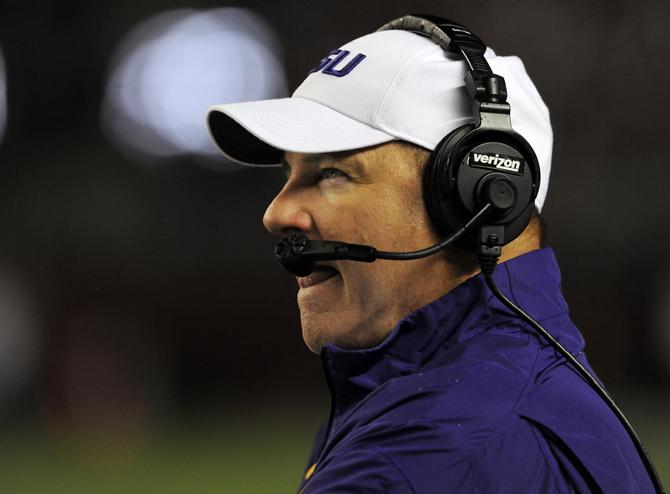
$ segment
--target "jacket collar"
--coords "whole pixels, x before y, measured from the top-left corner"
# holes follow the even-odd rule
[[[322,351],[322,361],[337,410],[358,401],[374,389],[390,379],[427,370],[449,364],[454,357],[444,350],[494,327],[519,326],[517,317],[497,300],[487,287],[483,275],[472,277],[440,298],[404,317],[384,341],[377,346],[369,349],[347,350],[327,344]],[[534,318],[540,321],[568,313],[568,308],[560,290],[560,271],[553,251],[549,247],[527,253],[497,266],[493,277],[500,290]],[[569,350],[574,352],[583,349],[583,341],[579,333],[566,328],[565,334],[555,334]],[[511,320],[516,321],[512,326],[504,323]]]

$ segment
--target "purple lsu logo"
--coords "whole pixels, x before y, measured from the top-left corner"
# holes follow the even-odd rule
[[[359,53],[348,62],[347,65],[339,69],[335,69],[342,61],[350,55],[350,52],[346,50],[336,49],[329,53],[329,55],[321,60],[315,67],[310,70],[310,73],[318,72],[320,71],[324,74],[330,75],[338,77],[342,77],[350,73],[362,60],[366,58],[366,55]]]

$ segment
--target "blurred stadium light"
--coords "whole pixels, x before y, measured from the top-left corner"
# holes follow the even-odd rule
[[[7,109],[6,86],[6,73],[4,60],[1,48],[0,51],[0,144],[3,138],[7,120]]]
[[[207,158],[216,156],[216,151],[210,140],[205,123],[206,109],[213,103],[233,102],[286,96],[287,84],[280,58],[279,41],[269,26],[257,15],[248,9],[236,8],[221,8],[205,11],[186,9],[173,10],[154,16],[133,29],[120,44],[112,60],[101,114],[102,124],[108,137],[125,153],[143,163],[159,164],[163,162],[160,158],[188,155]]]

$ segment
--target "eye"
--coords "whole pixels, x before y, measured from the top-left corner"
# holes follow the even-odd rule
[[[328,180],[340,177],[348,177],[348,175],[341,170],[336,168],[324,168],[319,170],[318,181]]]

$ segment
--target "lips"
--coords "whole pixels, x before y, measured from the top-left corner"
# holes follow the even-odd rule
[[[331,278],[340,274],[338,270],[330,266],[322,265],[317,265],[311,274],[307,276],[297,278],[298,284],[301,288],[305,288],[319,284]]]

